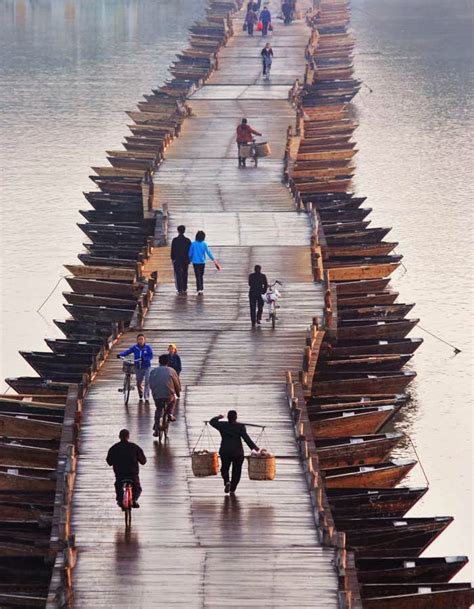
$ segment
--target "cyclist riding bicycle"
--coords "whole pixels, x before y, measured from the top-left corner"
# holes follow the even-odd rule
[[[164,407],[167,406],[170,421],[176,421],[174,414],[176,403],[176,399],[180,397],[181,390],[181,386],[179,378],[175,370],[168,366],[168,354],[164,354],[159,356],[159,367],[152,370],[150,376],[150,387],[156,407],[155,416],[155,421],[153,429],[154,436],[158,436],[161,415]]]
[[[123,500],[123,482],[129,479],[132,483],[133,501],[132,508],[140,508],[137,502],[141,494],[142,490],[139,477],[139,464],[145,465],[147,460],[143,451],[139,446],[129,441],[130,432],[126,429],[122,429],[119,434],[120,441],[112,446],[109,450],[106,459],[107,464],[113,467],[116,479],[115,484],[116,497],[117,505],[123,509],[122,498]]]

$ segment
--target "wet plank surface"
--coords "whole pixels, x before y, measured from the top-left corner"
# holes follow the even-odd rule
[[[122,608],[239,609],[250,606],[279,609],[296,607],[337,608],[337,583],[332,564],[333,552],[320,546],[316,535],[309,498],[295,444],[285,395],[284,372],[301,368],[305,336],[312,317],[322,314],[322,290],[312,282],[309,247],[310,229],[305,215],[297,215],[287,189],[281,184],[283,150],[287,125],[294,121],[294,111],[286,101],[289,84],[258,84],[259,63],[254,61],[242,77],[240,58],[263,45],[260,37],[250,40],[239,29],[243,15],[236,17],[237,35],[222,52],[219,72],[191,100],[194,116],[186,122],[181,135],[167,150],[165,162],[155,177],[158,202],[169,204],[171,237],[182,222],[191,236],[201,228],[224,269],[219,273],[209,264],[205,276],[205,295],[195,296],[192,276],[187,297],[175,295],[168,246],[154,251],[146,271],[158,270],[160,284],[145,322],[145,333],[157,356],[172,342],[177,344],[183,360],[182,380],[185,387],[168,443],[163,447],[152,441],[153,406],[138,405],[135,391],[126,410],[117,391],[122,379],[121,364],[114,356],[116,351],[133,342],[133,333],[124,337],[96,377],[85,404],[73,516],[79,560],[74,574],[75,608],[118,607]],[[192,475],[189,455],[206,420],[233,407],[241,420],[267,426],[265,445],[277,455],[277,478],[271,482],[250,482],[245,471],[236,497],[224,496],[221,477],[198,479]],[[113,474],[104,463],[106,452],[123,426],[129,429],[133,440],[142,446],[149,461],[141,470],[143,493],[130,533],[125,533],[123,518],[113,499]],[[249,324],[247,275],[258,262],[270,278],[284,281],[279,323],[274,332],[266,324],[254,331]],[[270,142],[274,154],[257,168],[237,169],[234,127],[246,113]],[[302,52],[309,34],[303,23],[286,29],[277,21],[272,43],[291,60],[288,78],[304,73]],[[287,79],[287,68],[282,65],[279,79]]]

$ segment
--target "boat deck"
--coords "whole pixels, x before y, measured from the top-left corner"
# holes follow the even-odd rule
[[[74,573],[75,608],[121,607],[126,608],[240,609],[244,607],[332,609],[337,607],[337,581],[333,564],[334,550],[321,547],[317,537],[311,504],[297,450],[285,392],[285,370],[300,370],[306,333],[313,317],[322,315],[323,293],[312,280],[309,245],[310,227],[306,215],[296,213],[288,190],[281,182],[286,129],[296,114],[287,101],[288,88],[304,72],[304,49],[310,32],[302,21],[286,28],[277,20],[272,43],[276,52],[271,83],[262,82],[258,52],[263,45],[259,34],[251,39],[241,31],[242,14],[235,19],[236,35],[220,55],[219,71],[189,100],[194,115],[184,123],[181,135],[167,150],[165,162],[155,176],[156,202],[169,205],[171,238],[178,224],[185,224],[190,238],[201,228],[224,269],[219,273],[208,263],[203,297],[194,294],[194,279],[191,275],[188,296],[176,296],[167,246],[155,250],[146,270],[158,269],[159,286],[145,321],[144,331],[157,356],[172,342],[177,344],[183,360],[182,380],[185,387],[167,445],[161,446],[151,437],[154,407],[138,406],[135,392],[126,410],[117,391],[122,379],[121,366],[114,354],[135,340],[132,332],[124,336],[94,380],[85,402],[73,514],[78,560]],[[204,420],[235,407],[241,420],[268,426],[266,446],[277,454],[277,478],[272,482],[251,482],[245,472],[236,497],[225,496],[220,476],[201,479],[192,477],[190,454],[202,428]],[[134,511],[131,533],[125,533],[123,518],[113,499],[113,473],[105,464],[105,454],[123,426],[131,431],[131,439],[143,447],[149,462],[140,470],[143,489],[140,509]],[[270,278],[284,281],[281,313],[275,332],[265,324],[253,331],[249,321],[247,276],[258,262]],[[273,154],[255,168],[237,169],[234,129],[243,116],[269,140]]]

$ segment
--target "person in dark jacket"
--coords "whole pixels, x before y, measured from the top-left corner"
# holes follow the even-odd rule
[[[244,22],[247,32],[249,36],[253,36],[254,32],[254,28],[256,24],[258,21],[258,17],[256,13],[251,8],[247,11],[246,16]]]
[[[260,20],[262,24],[262,36],[267,36],[268,30],[271,23],[271,14],[267,6],[265,6],[260,13]]]
[[[187,292],[188,282],[188,268],[190,263],[188,254],[191,244],[191,240],[185,236],[185,231],[186,229],[184,225],[177,226],[178,236],[172,240],[170,256],[173,263],[175,279],[176,290],[178,294],[184,294]]]
[[[271,69],[273,57],[273,51],[271,47],[270,43],[266,43],[265,47],[261,51],[262,60],[263,66],[263,75],[266,80],[268,80],[270,76]]]
[[[123,482],[126,480],[132,480],[133,503],[132,507],[139,508],[138,500],[142,491],[139,478],[139,464],[145,465],[147,460],[143,451],[139,446],[129,441],[130,432],[126,429],[122,429],[119,434],[120,441],[112,446],[109,450],[106,459],[107,464],[113,467],[116,479],[115,482],[116,500],[119,507],[122,507],[123,491]]]
[[[125,357],[132,354],[134,355],[134,361],[135,371],[139,400],[145,399],[145,404],[149,405],[149,398],[150,388],[149,381],[151,369],[151,362],[153,358],[153,351],[150,345],[146,344],[146,339],[144,334],[141,333],[137,335],[137,344],[121,352],[117,356],[117,358]]]
[[[177,346],[174,344],[170,344],[168,347],[168,352],[166,355],[169,367],[174,369],[179,376],[182,370],[182,366],[181,359],[177,351]]]
[[[292,8],[291,4],[287,1],[284,1],[281,8],[284,18],[284,24],[288,26],[291,22],[292,18]]]
[[[268,283],[266,275],[261,272],[261,265],[255,265],[254,269],[254,273],[250,274],[248,279],[249,287],[249,297],[250,313],[252,328],[257,324],[261,324],[264,302],[261,295],[265,294],[268,288]]]
[[[228,422],[222,421],[223,415],[218,415],[210,420],[210,425],[219,431],[221,435],[221,443],[219,451],[221,459],[221,473],[224,483],[224,492],[234,494],[241,478],[241,472],[244,459],[244,452],[242,444],[242,438],[251,450],[260,450],[247,434],[245,425],[237,421],[237,411],[231,410],[227,413]],[[231,477],[229,475],[229,470],[232,465]]]

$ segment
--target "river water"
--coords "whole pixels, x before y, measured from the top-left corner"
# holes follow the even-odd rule
[[[412,401],[399,416],[396,426],[411,436],[430,482],[430,490],[412,515],[454,515],[455,521],[428,550],[428,555],[472,554],[472,262],[472,8],[462,0],[439,3],[428,0],[353,0],[353,27],[357,36],[356,71],[366,84],[356,100],[359,119],[356,191],[368,196],[373,226],[393,226],[389,239],[398,241],[406,269],[397,270],[394,280],[402,302],[417,302],[413,315],[420,318],[422,327],[462,350],[455,358],[452,348],[418,328],[412,335],[426,338],[412,365],[419,375],[411,389]],[[186,42],[188,25],[203,13],[204,0],[0,0],[0,96],[1,236],[1,339],[0,378],[32,373],[17,353],[18,349],[44,349],[43,337],[59,336],[50,320],[65,317],[60,291],[68,288],[63,280],[38,315],[37,310],[64,274],[63,263],[73,263],[84,239],[75,222],[82,222],[77,210],[89,208],[80,192],[94,188],[88,178],[89,166],[104,164],[106,149],[118,149],[128,121],[122,110],[132,109],[141,96],[166,78],[169,63]],[[413,483],[423,482],[421,468],[410,477]],[[456,579],[470,579],[467,568]],[[407,442],[403,455],[413,454]]]

